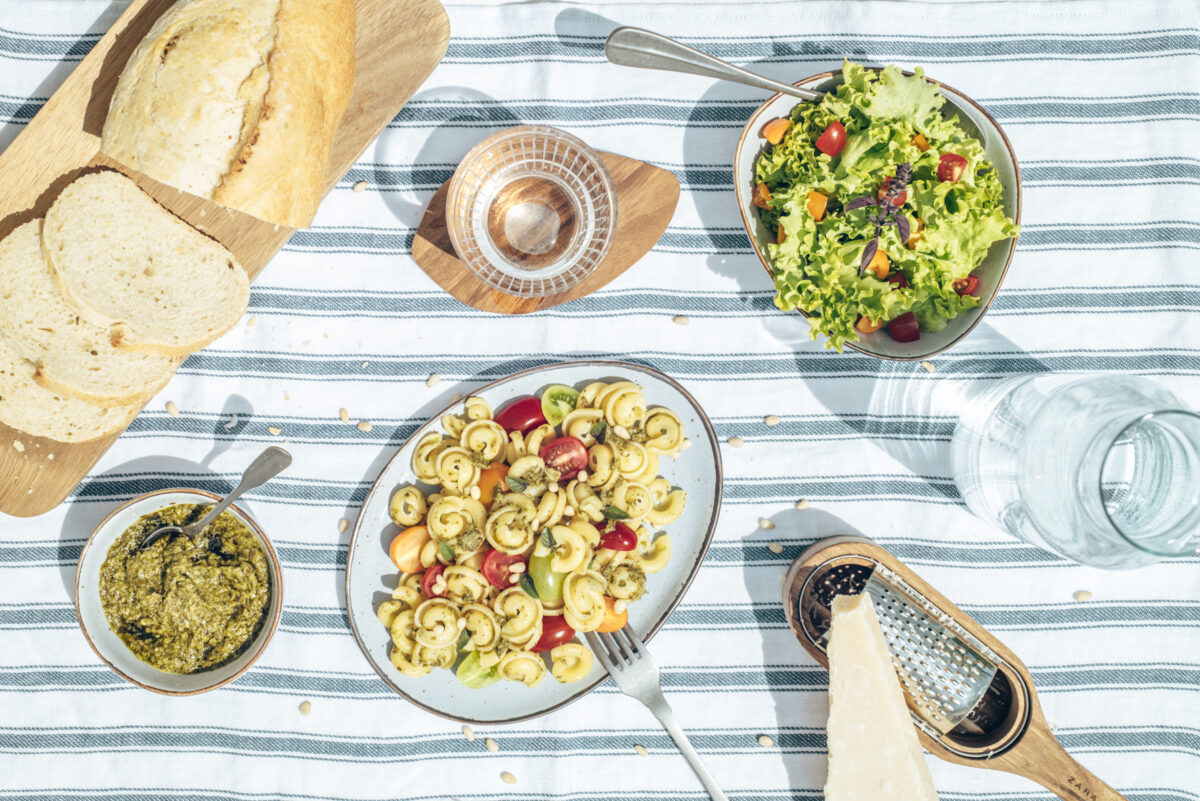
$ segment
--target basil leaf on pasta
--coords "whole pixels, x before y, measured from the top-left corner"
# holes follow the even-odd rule
[[[535,599],[540,599],[533,582],[532,578],[526,573],[522,573],[519,581],[519,585],[526,594]]]
[[[608,505],[603,511],[604,517],[611,520],[625,520],[630,519],[630,515],[623,510],[613,505]]]
[[[449,563],[453,563],[455,560],[455,553],[451,546],[444,542],[438,544],[438,551],[441,558]]]

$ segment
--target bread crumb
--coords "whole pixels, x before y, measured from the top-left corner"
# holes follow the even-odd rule
[[[768,748],[774,746],[775,742],[770,736],[764,734],[759,736],[757,739],[757,741],[761,747]]]
[[[928,361],[921,361],[920,364],[923,369],[930,373],[934,372],[936,368],[932,362]]]
[[[306,715],[310,714],[312,706],[310,701],[304,700],[299,706],[299,710],[302,715]]]
[[[469,725],[462,725],[462,731],[463,735],[467,740],[469,742],[473,742],[477,739],[473,728]]]
[[[342,422],[347,424],[350,422],[348,409],[343,407],[339,411],[339,416]]]
[[[488,751],[493,753],[498,752],[499,746],[497,742],[493,739],[489,737],[485,739],[485,746]]]
[[[231,416],[231,418],[224,424],[224,428],[227,430],[231,429],[237,425],[239,418],[236,413]]]
[[[274,426],[269,426],[268,430],[270,434],[277,436],[281,434],[281,429]]]
[[[426,386],[431,387],[435,386],[440,380],[440,376],[436,373],[431,373],[428,377],[426,381]]]
[[[369,362],[370,361],[363,361],[361,365],[362,368],[366,368],[368,366]]]
[[[1078,602],[1085,602],[1089,600],[1093,597],[1093,593],[1087,590],[1078,590],[1073,593],[1073,599]]]
[[[634,744],[634,750],[638,755],[643,757],[648,756],[648,752],[647,748],[643,745],[639,744]]]
[[[735,437],[729,437],[727,441],[730,446],[736,448],[740,448],[744,445],[744,441],[739,437],[733,436]]]
[[[179,408],[175,401],[168,401],[165,406],[166,411],[172,418],[178,418],[180,414]]]
[[[516,777],[511,773],[507,771],[500,773],[500,777],[503,782],[510,784],[515,784],[517,781]]]
[[[357,428],[361,431],[366,432],[370,432],[373,427],[372,423],[364,420],[357,424]]]
[[[25,447],[23,443],[18,440],[14,440],[12,444],[15,450],[21,453],[25,452]]]
[[[355,193],[361,193],[365,192],[368,183],[364,180],[360,180],[354,184],[352,188]]]
[[[684,315],[680,315],[673,318],[673,322],[677,324],[682,326],[686,326],[690,324],[690,318]]]
[[[343,533],[347,530],[349,523],[348,519],[343,518],[339,520],[338,527],[338,532]]]
[[[795,504],[795,509],[802,511],[808,509],[810,506],[810,501],[806,499],[802,499]]]
[[[762,529],[767,530],[771,530],[775,528],[775,523],[768,519],[764,518],[759,520],[759,525]]]
[[[781,422],[781,418],[776,415],[768,415],[763,422],[767,426],[778,426]]]
[[[692,440],[685,438],[680,446],[680,451],[690,448],[693,444]]]
[[[776,542],[772,542],[767,545],[768,550],[775,554],[782,554],[783,550],[784,550],[782,545]]]

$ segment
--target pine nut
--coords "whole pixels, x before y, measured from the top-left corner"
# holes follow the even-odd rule
[[[488,751],[493,753],[499,751],[499,745],[494,739],[490,738],[485,738],[485,746]]]
[[[344,518],[339,520],[338,527],[338,533],[344,533],[347,529],[350,522]]]
[[[690,317],[683,315],[678,315],[673,318],[673,322],[679,325],[685,326],[690,323]]]
[[[625,612],[627,608],[627,603],[623,600],[617,599],[619,600],[614,601],[613,608],[614,613],[621,614]]]
[[[310,701],[304,700],[299,706],[299,711],[302,715],[306,715],[310,714],[312,706]]]
[[[625,427],[621,426],[613,426],[613,432],[619,437],[625,439],[629,439],[630,436],[628,431]]]
[[[766,426],[778,426],[781,422],[781,418],[776,415],[769,415],[765,418],[764,422]]]
[[[764,734],[758,737],[757,740],[760,746],[767,748],[774,746],[775,742],[770,736]]]
[[[923,369],[930,373],[934,372],[936,368],[932,362],[928,361],[921,361],[920,364]]]
[[[776,542],[772,542],[767,545],[768,550],[775,554],[781,554],[784,550],[782,545]]]
[[[440,377],[437,373],[433,373],[429,375],[426,381],[426,386],[431,388],[440,382]]]
[[[480,487],[476,486],[472,486],[470,489],[470,497],[476,500],[480,499],[481,495]]]
[[[370,432],[373,427],[372,423],[364,420],[357,424],[357,428],[361,431],[366,432]]]
[[[760,528],[767,530],[771,530],[775,528],[775,524],[773,521],[763,518],[765,519],[760,519],[759,524]]]
[[[501,773],[501,780],[506,783],[511,784],[515,784],[517,781],[516,777],[510,772],[505,771]]]
[[[281,429],[275,426],[271,426],[267,429],[272,435],[279,436],[281,433]]]
[[[367,181],[358,181],[353,185],[352,190],[356,193],[360,194],[366,191],[367,185]]]
[[[637,754],[644,757],[648,756],[648,751],[645,746],[639,744],[635,744],[634,749]]]
[[[802,499],[795,504],[795,508],[802,511],[808,509],[810,505],[810,501],[806,499]]]
[[[736,448],[740,448],[744,445],[744,441],[739,437],[733,436],[735,437],[730,437],[727,441],[730,446]]]
[[[166,412],[173,418],[178,418],[180,415],[180,411],[178,405],[173,401],[167,401],[165,408]]]
[[[349,413],[347,409],[343,407],[339,411],[339,416],[342,422],[348,424],[350,421],[349,417]]]
[[[524,573],[526,569],[526,565],[522,562],[518,562],[513,564],[509,566],[509,573],[519,574]]]
[[[474,731],[472,727],[468,725],[462,725],[462,732],[464,736],[469,742],[473,742],[477,739]]]
[[[1078,590],[1073,593],[1074,600],[1078,602],[1085,602],[1089,600],[1093,597],[1093,593],[1087,590]]]

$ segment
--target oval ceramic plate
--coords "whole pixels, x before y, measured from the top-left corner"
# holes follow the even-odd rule
[[[168,695],[189,695],[211,690],[233,681],[247,671],[262,653],[273,636],[280,620],[283,590],[280,565],[273,547],[253,518],[235,504],[228,510],[256,536],[267,555],[272,591],[266,619],[251,646],[233,661],[215,669],[189,674],[178,674],[161,671],[136,657],[110,627],[103,610],[98,591],[100,570],[111,546],[126,529],[144,515],[177,503],[210,504],[219,500],[218,496],[199,490],[169,489],[138,496],[117,508],[97,526],[82,550],[76,571],[75,602],[77,618],[85,638],[103,662],[123,678],[143,688]]]
[[[894,360],[916,360],[928,358],[957,344],[982,320],[1002,284],[1016,247],[1016,238],[994,243],[982,264],[973,271],[980,279],[982,304],[950,321],[943,331],[932,333],[922,332],[920,339],[910,343],[895,342],[885,331],[860,336],[859,342],[846,342],[847,347],[873,357]],[[754,188],[754,164],[767,142],[760,135],[761,127],[771,119],[788,116],[797,103],[808,102],[777,93],[756,110],[747,123],[738,142],[734,164],[735,189],[743,223],[756,253],[769,276],[772,272],[765,248],[776,236],[763,226],[752,204]],[[980,133],[986,156],[994,165],[1004,190],[1004,212],[1019,225],[1021,208],[1020,172],[1016,156],[1008,139],[995,119],[970,98],[952,87],[930,80],[939,86],[950,110],[971,123]],[[795,86],[828,93],[842,83],[841,70],[819,74],[799,81]]]
[[[377,605],[390,597],[398,575],[386,549],[398,529],[389,519],[388,503],[396,487],[418,483],[410,465],[415,442],[431,430],[441,431],[439,419],[443,413],[464,411],[460,400],[426,423],[400,448],[374,484],[359,515],[349,549],[346,584],[348,616],[360,648],[380,677],[400,695],[430,712],[462,722],[485,724],[509,723],[541,715],[564,706],[595,688],[607,675],[597,660],[590,674],[578,683],[560,684],[548,673],[535,689],[505,680],[475,691],[462,685],[451,670],[436,670],[421,678],[405,677],[389,662],[389,633],[376,617]],[[679,602],[699,568],[715,531],[721,497],[722,480],[719,447],[710,423],[696,401],[679,384],[653,369],[625,362],[583,361],[530,369],[485,386],[472,395],[486,399],[495,411],[517,397],[538,396],[548,385],[559,384],[580,388],[594,381],[632,380],[643,388],[648,405],[669,407],[679,415],[693,446],[682,451],[678,459],[662,458],[659,473],[688,492],[684,514],[666,529],[672,535],[672,556],[665,569],[648,577],[646,596],[629,606],[629,622],[648,642]]]

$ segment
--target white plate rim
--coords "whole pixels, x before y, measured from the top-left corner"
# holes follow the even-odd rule
[[[472,395],[482,393],[513,380],[538,373],[565,368],[594,367],[600,370],[626,370],[646,374],[669,385],[690,402],[705,430],[715,467],[712,514],[700,544],[694,565],[664,611],[642,635],[643,642],[649,642],[675,610],[691,585],[703,564],[717,528],[723,494],[723,468],[718,439],[708,416],[694,396],[676,381],[655,368],[626,361],[586,359],[535,366],[510,374],[473,390],[471,394],[451,402],[433,415],[402,443],[380,471],[362,503],[347,550],[345,586],[346,614],[355,640],[366,661],[387,686],[407,701],[424,710],[440,717],[462,723],[488,726],[505,725],[529,720],[557,711],[584,697],[609,678],[607,672],[591,683],[578,689],[567,698],[543,709],[502,719],[480,719],[461,716],[436,708],[415,698],[391,680],[376,664],[365,641],[355,623],[351,599],[351,590],[354,549],[361,531],[362,518],[361,511],[367,507],[376,493],[381,491],[383,478],[408,445],[427,432],[428,428]]]

